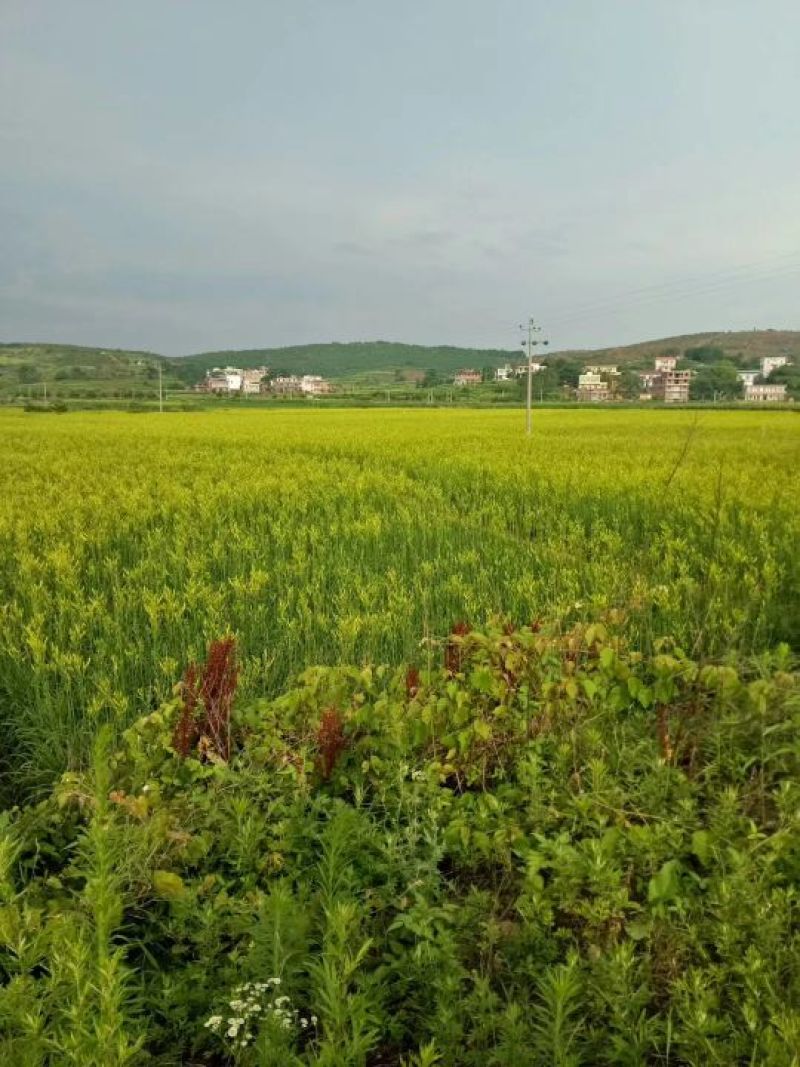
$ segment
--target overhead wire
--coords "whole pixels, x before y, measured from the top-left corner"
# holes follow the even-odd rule
[[[648,292],[632,293],[582,308],[575,309],[564,315],[546,316],[547,328],[563,326],[628,308],[635,308],[650,303],[668,300],[680,301],[695,296],[700,296],[717,292],[743,284],[759,284],[765,281],[772,281],[792,276],[800,272],[800,262],[781,269],[762,273],[737,276],[720,277],[706,284],[688,283],[675,283],[671,286],[665,285]]]

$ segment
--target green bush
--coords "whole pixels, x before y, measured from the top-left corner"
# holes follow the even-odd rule
[[[134,723],[113,755],[102,732],[91,772],[65,776],[50,795],[6,818],[0,852],[0,1046],[11,1064],[198,1063],[352,1065],[688,1064],[795,1063],[800,1041],[800,751],[800,686],[784,648],[748,663],[747,669],[695,661],[669,640],[645,656],[624,646],[616,618],[566,631],[539,626],[452,635],[442,648],[428,643],[417,667],[311,668],[281,697],[229,707],[235,683],[230,641],[215,643],[204,670],[190,670],[171,701]]]

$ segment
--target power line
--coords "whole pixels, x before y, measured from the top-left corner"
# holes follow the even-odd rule
[[[689,290],[681,293],[665,294],[645,299],[612,305],[606,308],[582,315],[577,315],[559,320],[558,325],[563,326],[578,322],[599,318],[622,310],[635,309],[651,304],[670,300],[678,302],[689,298],[715,294],[731,287],[730,283]],[[750,284],[755,285],[765,281],[772,281],[795,276],[800,274],[800,265],[792,270],[748,280]]]
[[[792,275],[800,269],[800,262],[788,264],[764,273],[753,273],[753,269],[760,264],[747,265],[727,271],[646,286],[620,293],[606,299],[595,301],[578,307],[563,315],[553,315],[549,320],[554,324],[563,324],[578,320],[597,313],[601,313],[625,306],[635,306],[656,300],[673,298],[678,299],[718,291],[732,285],[737,285],[747,282],[756,283]],[[797,256],[797,252],[790,254]]]
[[[551,326],[562,326],[630,307],[636,307],[661,300],[681,300],[695,296],[710,294],[744,283],[758,284],[765,281],[772,281],[795,275],[800,269],[800,250],[794,250],[747,264],[706,274],[690,276],[621,291],[614,295],[588,302],[560,315],[556,313],[547,317]],[[486,315],[480,320],[488,325],[509,327],[511,323],[507,319]],[[769,268],[766,272],[760,268]]]

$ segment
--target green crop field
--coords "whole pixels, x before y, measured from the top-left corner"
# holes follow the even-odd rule
[[[798,692],[795,657],[800,646],[800,420],[794,413],[537,410],[530,440],[520,411],[218,411],[187,413],[0,414],[0,763],[7,813],[0,850],[0,1045],[9,1063],[418,1065],[795,1063],[800,1042]]]
[[[521,414],[363,412],[158,415],[3,416],[0,420],[0,596],[4,605],[0,652],[0,693],[26,776],[63,770],[103,718],[126,722],[167,695],[188,660],[200,656],[208,640],[230,630],[239,638],[246,690],[274,692],[308,663],[397,662],[412,658],[425,634],[442,635],[459,619],[478,625],[495,613],[521,624],[538,617],[591,618],[612,607],[625,611],[637,642],[672,633],[707,653],[757,650],[798,636],[798,544],[800,540],[800,423],[795,415],[542,412],[530,442],[521,433]]]

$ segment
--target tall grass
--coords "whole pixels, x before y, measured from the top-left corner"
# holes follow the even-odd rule
[[[445,633],[456,618],[480,621],[497,612],[524,623],[540,615],[582,618],[616,606],[626,611],[631,638],[644,648],[662,633],[671,633],[702,654],[750,653],[799,635],[800,428],[792,414],[647,412],[541,411],[530,442],[521,435],[519,413],[272,411],[174,415],[78,414],[51,421],[8,412],[0,416],[0,703],[6,780],[36,790],[67,766],[85,761],[99,722],[125,723],[166,696],[187,662],[202,656],[209,639],[230,631],[239,638],[242,692],[275,692],[308,663],[409,660],[423,635]]]

